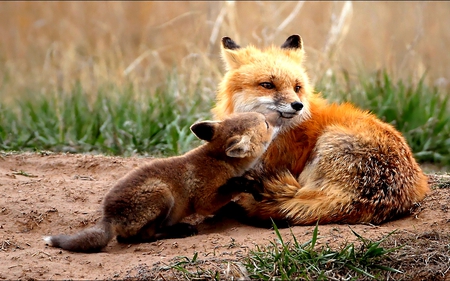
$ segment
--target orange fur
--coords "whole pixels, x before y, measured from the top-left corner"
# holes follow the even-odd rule
[[[330,104],[319,95],[314,93],[304,69],[301,64],[304,53],[299,35],[293,35],[280,47],[270,47],[262,51],[252,46],[241,48],[230,39],[225,37],[222,42],[222,55],[226,64],[227,72],[219,86],[216,106],[212,111],[217,119],[222,119],[234,112],[253,111],[264,113],[275,111],[290,118],[284,120],[279,134],[267,150],[259,166],[247,174],[247,177],[262,179],[262,202],[256,202],[251,195],[243,194],[237,202],[246,210],[248,216],[255,219],[286,219],[292,224],[306,224],[339,222],[348,223],[373,223],[378,224],[408,212],[413,205],[423,199],[430,190],[427,182],[427,178],[418,166],[408,145],[402,135],[392,126],[379,120],[373,114],[359,109],[348,103],[340,104]],[[303,108],[294,113],[291,107],[293,100],[303,103]]]

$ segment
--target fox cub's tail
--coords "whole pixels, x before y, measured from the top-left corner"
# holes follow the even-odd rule
[[[72,235],[65,235],[47,236],[43,237],[44,241],[51,246],[56,247],[75,252],[98,252],[102,250],[109,242],[113,238],[114,234],[112,230],[112,226],[110,222],[104,221],[102,220],[96,225],[92,227]]]

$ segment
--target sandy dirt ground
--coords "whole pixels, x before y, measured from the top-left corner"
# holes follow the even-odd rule
[[[161,269],[177,256],[192,258],[198,252],[198,258],[212,263],[216,261],[234,261],[244,256],[258,244],[267,244],[277,238],[273,230],[247,226],[233,220],[224,218],[215,218],[203,220],[197,217],[199,234],[188,238],[162,240],[150,243],[129,245],[117,243],[114,238],[102,253],[88,254],[73,253],[47,246],[41,238],[46,235],[75,232],[92,225],[100,218],[101,203],[104,196],[117,180],[133,168],[146,162],[148,158],[129,158],[83,155],[40,153],[24,153],[20,154],[0,154],[0,279],[12,280],[73,279],[121,279],[138,280],[145,270],[149,271],[157,265]],[[450,199],[450,188],[435,188],[422,204],[409,216],[379,226],[367,225],[355,225],[350,227],[366,238],[377,239],[396,229],[398,235],[414,237],[428,233],[450,233],[450,215],[448,211]],[[336,244],[356,240],[348,225],[319,225],[320,243]],[[310,240],[313,226],[297,226],[290,229],[282,229],[281,233],[288,240],[292,232],[300,242]],[[229,265],[222,268],[221,276],[225,278],[232,272]],[[160,279],[171,279],[158,272]],[[442,272],[443,279],[449,277],[448,273]]]

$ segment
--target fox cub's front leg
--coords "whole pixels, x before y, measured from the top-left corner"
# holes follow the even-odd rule
[[[226,216],[234,218],[244,223],[260,227],[268,228],[272,227],[274,222],[280,228],[288,227],[289,223],[283,214],[280,203],[281,203],[294,197],[297,190],[300,188],[298,183],[291,173],[287,171],[279,174],[275,174],[269,178],[264,174],[256,174],[254,170],[241,177],[236,177],[232,178],[224,185],[219,189],[223,192],[226,190],[240,191],[241,193],[237,201],[229,203],[221,212]]]
[[[261,193],[263,190],[263,183],[250,177],[243,175],[245,176],[230,178],[225,185],[222,185],[219,189],[219,194],[234,193],[251,193],[256,201],[261,201],[262,197]]]

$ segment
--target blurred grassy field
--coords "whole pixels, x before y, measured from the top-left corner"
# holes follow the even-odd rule
[[[223,72],[219,51],[220,37],[229,36],[241,45],[253,44],[262,47],[273,43],[280,46],[289,35],[297,33],[302,36],[307,54],[306,66],[314,84],[330,99],[351,101],[374,112],[387,121],[402,127],[417,156],[423,161],[450,163],[448,109],[450,66],[450,2],[271,2],[267,1],[187,2],[158,1],[140,2],[32,2],[4,2],[0,6],[0,149],[17,150],[35,148],[78,152],[91,151],[116,154],[149,153],[178,154],[191,148],[193,139],[189,137],[188,125],[200,119],[209,118],[217,84]],[[426,135],[416,136],[421,129]]]
[[[219,56],[219,43],[221,36],[229,36],[242,45],[252,44],[263,46],[273,43],[280,44],[291,34],[299,33],[303,38],[308,56],[307,65],[314,82],[328,70],[338,71],[344,67],[352,76],[363,70],[387,69],[390,74],[400,78],[412,77],[417,81],[426,71],[429,84],[440,82],[444,85],[450,76],[450,53],[447,48],[450,44],[450,2],[418,2],[414,1],[382,2],[280,2],[257,1],[245,2],[232,1],[222,2],[197,1],[193,2],[152,1],[146,2],[82,2],[63,2],[5,1],[0,3],[0,67],[2,99],[8,99],[12,92],[21,94],[26,87],[44,94],[56,88],[68,91],[79,81],[88,92],[95,93],[98,88],[105,83],[120,85],[131,81],[139,89],[143,87],[151,90],[165,83],[166,74],[176,67],[187,87],[200,82],[205,84],[205,95],[212,95],[218,78],[223,70]]]

